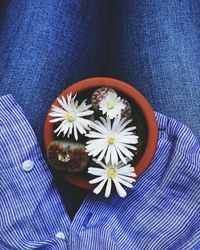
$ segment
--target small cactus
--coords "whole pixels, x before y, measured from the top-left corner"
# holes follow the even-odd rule
[[[81,171],[87,166],[88,162],[88,156],[85,150],[85,146],[81,143],[73,142],[65,140],[56,140],[51,142],[48,146],[47,152],[47,156],[50,163],[55,169],[60,170],[65,170],[72,173],[79,172]]]
[[[125,108],[121,111],[121,117],[126,117],[124,118],[130,119],[132,114],[132,111],[130,103],[125,99],[122,99],[123,103],[125,104]]]

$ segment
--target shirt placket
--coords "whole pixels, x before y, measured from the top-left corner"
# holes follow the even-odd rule
[[[78,250],[82,249],[82,245],[79,233],[85,227],[86,227],[92,218],[93,215],[94,205],[90,202],[89,195],[83,202],[80,208],[76,214],[73,220],[72,219],[71,225],[69,231],[69,243],[68,241],[69,250]],[[97,215],[98,214],[94,215],[97,216]]]

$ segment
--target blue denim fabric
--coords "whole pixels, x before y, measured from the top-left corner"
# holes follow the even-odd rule
[[[109,74],[130,83],[143,93],[151,103],[154,109],[174,118],[188,125],[196,135],[200,137],[200,62],[200,0],[134,0],[130,1],[126,0],[115,0],[112,6],[112,29]]]

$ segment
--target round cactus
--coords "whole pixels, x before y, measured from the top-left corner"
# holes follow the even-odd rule
[[[85,146],[83,144],[64,140],[55,140],[50,143],[47,150],[47,154],[48,160],[53,167],[58,170],[66,170],[69,172],[73,173],[82,171],[87,165],[88,163],[89,158],[85,150]]]
[[[125,104],[125,108],[121,111],[121,117],[124,117],[128,119],[131,117],[132,111],[130,103],[125,99],[122,99],[123,103]]]

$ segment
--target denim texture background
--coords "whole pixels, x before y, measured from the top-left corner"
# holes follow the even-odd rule
[[[0,96],[11,93],[24,111],[40,142],[43,147],[43,127],[47,111],[58,94],[70,84],[85,78],[97,76],[111,76],[126,81],[131,84],[144,94],[155,110],[177,119],[191,128],[198,137],[200,133],[200,88],[200,2],[196,0],[151,0],[113,1],[103,0],[99,1],[79,0],[15,0],[10,1],[1,1],[0,8]],[[55,180],[66,204],[69,214],[73,215],[75,210],[78,209],[79,203],[85,196],[86,192],[78,189],[62,182],[60,176],[55,174]],[[70,198],[71,203],[66,201]]]
[[[200,54],[200,0],[139,0],[125,1],[115,0],[112,6],[112,26],[110,44],[110,53],[109,72],[111,76],[124,80],[131,84],[144,94],[150,102],[154,109],[176,119],[189,126],[200,139],[200,62],[199,58]]]
[[[108,5],[109,1],[105,0],[101,1],[47,0],[40,0],[32,1],[20,0],[18,1],[5,1],[2,5],[0,16],[1,19],[0,26],[0,96],[9,93],[13,94],[22,107],[25,113],[41,143],[42,143],[44,122],[47,112],[53,101],[61,91],[71,84],[81,79],[105,74],[106,38],[107,31]]]

